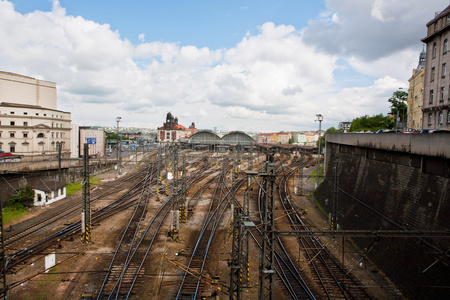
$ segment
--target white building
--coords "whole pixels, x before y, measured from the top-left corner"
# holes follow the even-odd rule
[[[54,181],[48,182],[43,182],[39,184],[30,185],[32,189],[33,189],[35,193],[34,200],[34,206],[44,206],[65,198],[66,196],[66,187],[65,183]]]
[[[73,124],[71,125],[72,129],[71,131],[70,146],[71,154],[70,158],[79,158],[80,151],[79,146],[79,125],[75,124]]]
[[[98,158],[105,156],[106,146],[106,133],[102,130],[93,129],[89,127],[83,127],[79,126],[79,157],[83,157],[84,146],[85,142],[89,144],[89,156],[94,156]]]
[[[63,157],[70,157],[70,151],[71,113],[57,110],[56,101],[56,83],[41,80],[16,74],[0,71],[0,149],[18,155],[23,155],[25,160],[33,160],[55,158],[58,156],[58,145],[61,144]]]

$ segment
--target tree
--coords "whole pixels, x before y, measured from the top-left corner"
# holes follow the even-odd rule
[[[354,119],[351,124],[349,131],[352,132],[369,131],[374,132],[380,129],[386,129],[394,127],[394,123],[390,116],[383,116],[383,114],[378,114],[380,115],[375,115],[370,117],[367,115]]]
[[[333,127],[331,127],[326,130],[325,135],[323,135],[321,136],[320,141],[320,145],[321,149],[324,149],[325,145],[325,136],[326,134],[331,133],[344,133],[344,130],[342,129],[337,129]],[[316,144],[318,147],[319,145],[319,139]]]
[[[397,113],[398,113],[399,119],[402,125],[403,130],[406,126],[406,118],[405,118],[407,111],[407,104],[406,104],[408,97],[408,93],[404,91],[399,90],[394,92],[393,93],[392,97],[388,100],[391,104],[390,109],[391,107],[391,110],[389,114],[393,116],[393,117],[397,117]]]
[[[8,198],[8,206],[22,206],[29,207],[33,205],[34,199],[34,194],[35,196],[34,190],[29,186],[24,187],[26,188],[21,188],[17,190],[17,192]]]

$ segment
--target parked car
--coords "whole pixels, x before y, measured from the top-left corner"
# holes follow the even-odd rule
[[[5,152],[0,150],[0,157],[5,157],[12,156],[12,153],[8,152]]]

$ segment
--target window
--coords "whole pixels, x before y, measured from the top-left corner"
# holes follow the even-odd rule
[[[23,126],[28,126],[28,122],[23,122]]]
[[[439,114],[439,125],[442,125],[443,123],[443,112],[442,110]]]
[[[43,133],[39,133],[37,136],[37,138],[44,138],[44,134]]]
[[[433,59],[436,58],[437,50],[437,45],[435,42],[433,45],[432,53],[432,57]]]
[[[15,112],[10,112],[11,115],[15,114],[13,113]]]
[[[23,138],[27,138],[28,137],[28,133],[23,133]]]
[[[440,102],[443,102],[444,101],[445,87],[441,87],[440,90]]]
[[[428,125],[431,125],[432,123],[432,113],[429,113],[428,118]]]
[[[450,109],[448,110],[447,119],[447,123],[450,123]]]
[[[432,90],[430,90],[429,104],[433,104],[434,91]]]
[[[449,40],[445,39],[443,45],[443,54],[447,53],[448,47],[448,41]]]
[[[42,114],[45,116],[46,116],[46,114]]]
[[[27,112],[23,112],[24,116],[25,115],[29,114]]]
[[[10,138],[14,138],[15,137],[15,133],[14,132],[10,132]]]
[[[434,30],[437,31],[438,29],[438,22],[435,22],[434,25]]]
[[[39,113],[36,113],[36,116],[39,116]]]
[[[450,15],[447,15],[446,19],[446,23],[447,25],[450,24]]]
[[[15,152],[15,145],[10,145],[10,151],[8,152]]]
[[[52,140],[54,137],[54,132],[52,132],[51,134]]]
[[[442,72],[441,76],[444,77],[446,76],[446,63],[443,63],[442,66]]]
[[[57,131],[56,136],[57,140],[59,137],[59,133]]]
[[[15,121],[10,121],[10,125],[13,126],[15,125]]]
[[[432,67],[431,74],[431,81],[434,81],[435,77],[435,67]]]

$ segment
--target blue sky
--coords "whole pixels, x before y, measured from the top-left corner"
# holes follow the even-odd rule
[[[316,130],[315,115],[320,112],[324,117],[323,127],[327,128],[363,115],[386,114],[390,108],[387,100],[398,87],[406,87],[423,46],[420,40],[426,33],[426,23],[434,17],[434,13],[447,7],[449,2],[441,0],[364,0],[240,1],[97,1],[0,0],[0,70],[56,82],[58,87],[58,108],[72,113],[72,122],[81,125],[114,125],[116,116],[122,116],[123,125],[154,128],[161,125],[168,110],[178,117],[181,124],[188,126],[193,122],[201,129],[270,131]]]
[[[60,4],[70,15],[79,16],[102,24],[106,23],[110,25],[112,30],[120,31],[121,37],[127,39],[134,43],[140,43],[139,35],[144,33],[147,39],[168,42],[177,42],[183,45],[192,45],[214,49],[234,47],[248,32],[257,33],[257,27],[269,21],[278,24],[290,24],[299,28],[306,26],[310,17],[318,14],[326,9],[323,1],[312,0],[298,1],[271,1],[267,0],[251,1],[151,1],[89,1],[85,0],[73,1],[60,0]],[[13,0],[16,10],[22,13],[30,13],[36,10],[51,11],[52,7],[52,2],[48,0]]]

